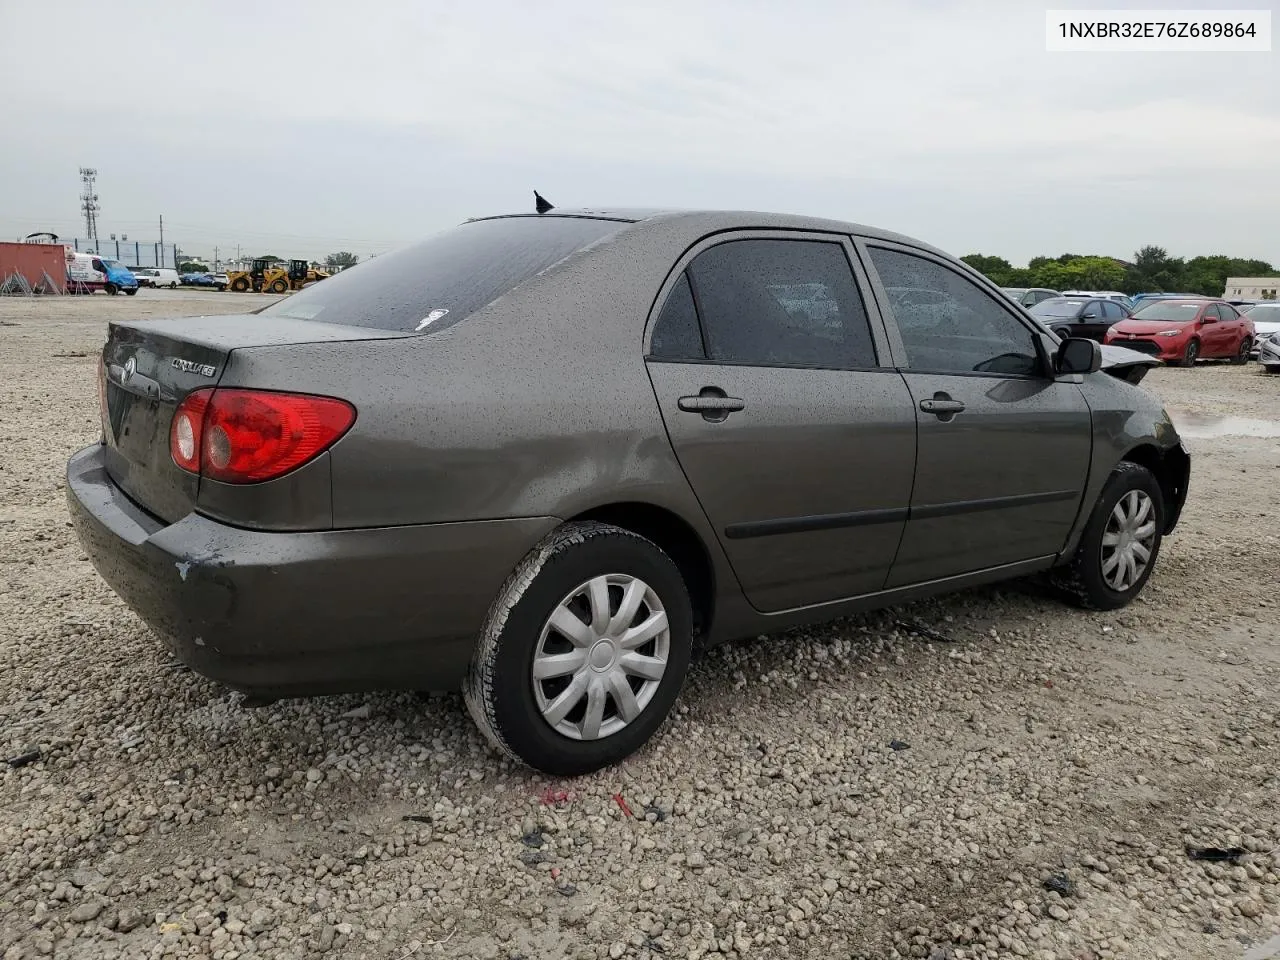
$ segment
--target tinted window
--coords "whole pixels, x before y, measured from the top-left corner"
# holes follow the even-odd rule
[[[650,355],[656,358],[675,359],[695,359],[704,358],[705,354],[693,298],[687,274],[683,272],[671,291],[655,324],[651,340]]]
[[[832,242],[764,239],[732,241],[713,247],[698,256],[689,268],[706,339],[708,355],[713,359],[751,364],[791,364],[835,368],[876,366],[876,359],[865,308],[842,245]]]
[[[1234,320],[1238,319],[1238,313],[1231,305],[1225,304],[1219,304],[1217,305],[1220,316],[1225,320]]]
[[[1040,364],[1032,333],[983,290],[953,270],[921,257],[873,247],[870,254],[886,290],[912,367],[937,372],[1037,375],[1040,371]]]
[[[1107,320],[1118,320],[1122,318],[1124,314],[1121,306],[1117,303],[1110,301],[1103,302],[1103,318]]]
[[[455,323],[577,251],[628,225],[616,221],[551,216],[502,218],[465,223],[410,246],[362,262],[264,309],[263,314],[391,330],[434,332]]]

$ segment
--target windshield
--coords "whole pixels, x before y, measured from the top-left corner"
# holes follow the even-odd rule
[[[1189,322],[1194,320],[1201,310],[1202,304],[1158,301],[1141,307],[1132,315],[1131,319],[1136,320],[1166,322]]]
[[[1074,300],[1050,299],[1041,302],[1033,307],[1030,312],[1035,316],[1044,317],[1075,317],[1085,301]]]
[[[405,248],[364,261],[266,308],[261,314],[398,331],[434,332],[458,322],[574,253],[624,228],[628,223],[600,219],[552,216],[548,217],[506,217],[465,223]]]
[[[1243,313],[1247,315],[1251,320],[1259,321],[1274,322],[1280,321],[1280,304],[1255,304],[1244,309]]]

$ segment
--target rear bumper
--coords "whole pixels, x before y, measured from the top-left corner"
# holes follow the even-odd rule
[[[300,533],[276,533],[235,528],[192,513],[170,526],[141,510],[112,482],[103,465],[102,448],[96,444],[73,455],[67,468],[67,497],[72,523],[93,565],[112,589],[196,672],[238,690],[271,697],[353,692],[378,689],[457,690],[489,607],[507,576],[528,550],[560,521],[550,517]]]

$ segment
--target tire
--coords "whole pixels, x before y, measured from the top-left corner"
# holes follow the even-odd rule
[[[1248,362],[1252,346],[1251,338],[1246,335],[1242,339],[1240,347],[1236,355],[1231,358],[1231,363],[1238,365],[1246,364]]]
[[[169,289],[175,289],[177,285],[176,283],[171,281],[169,284]]]
[[[139,288],[131,288],[124,291],[127,296],[133,296],[137,294]]]
[[[282,279],[277,279],[272,282],[269,288],[271,293],[280,294],[287,292],[289,288],[288,283]]]
[[[250,286],[249,281],[243,277],[238,277],[232,282],[231,287],[234,292],[247,292]]]
[[[1162,540],[1166,514],[1161,489],[1154,475],[1145,467],[1128,461],[1119,463],[1111,473],[1089,518],[1074,557],[1069,564],[1051,573],[1050,580],[1071,602],[1086,609],[1097,610],[1114,610],[1127,605],[1140,593],[1156,564]],[[1123,499],[1129,507],[1129,496],[1137,494],[1139,507],[1144,496],[1149,503],[1149,512],[1133,533],[1140,534],[1150,522],[1154,527],[1149,536],[1136,538],[1149,551],[1144,566],[1129,582],[1113,568],[1108,572],[1105,564],[1119,549],[1105,543],[1103,538],[1113,536],[1117,512]]]
[[[619,762],[643,745],[659,729],[679,694],[689,664],[693,628],[689,592],[676,564],[656,544],[626,529],[595,522],[568,523],[552,532],[530,551],[507,580],[491,608],[462,688],[468,708],[480,731],[503,753],[550,775],[578,776]],[[646,591],[631,625],[612,632],[618,637],[665,614],[666,629],[634,647],[619,647],[588,623],[592,618],[588,595],[606,576],[625,583],[609,583],[603,595],[613,616],[631,583]],[[665,654],[666,664],[659,676],[647,678],[621,667],[620,658],[626,657],[652,670]],[[626,684],[634,714],[628,722],[612,691],[616,683]],[[575,616],[577,643],[551,625],[551,617]],[[545,657],[581,657],[577,668],[547,663]],[[534,679],[535,661],[559,672]],[[594,739],[587,705],[598,702]],[[557,702],[574,708],[549,719]]]
[[[105,292],[109,295],[117,295],[120,289],[113,283],[107,283],[104,287]]]
[[[1184,351],[1183,357],[1178,361],[1178,365],[1184,367],[1193,367],[1196,361],[1199,357],[1200,349],[1200,345],[1198,340],[1192,339],[1188,343]]]

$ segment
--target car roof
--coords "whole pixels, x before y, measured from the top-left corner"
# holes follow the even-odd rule
[[[614,220],[633,224],[642,229],[649,224],[681,224],[708,234],[723,230],[748,229],[809,230],[817,232],[849,233],[909,245],[954,260],[953,255],[909,236],[858,223],[811,216],[747,210],[694,210],[614,207],[604,208],[553,209],[547,213],[514,213],[472,218],[466,222],[513,217],[549,218],[560,217]]]

